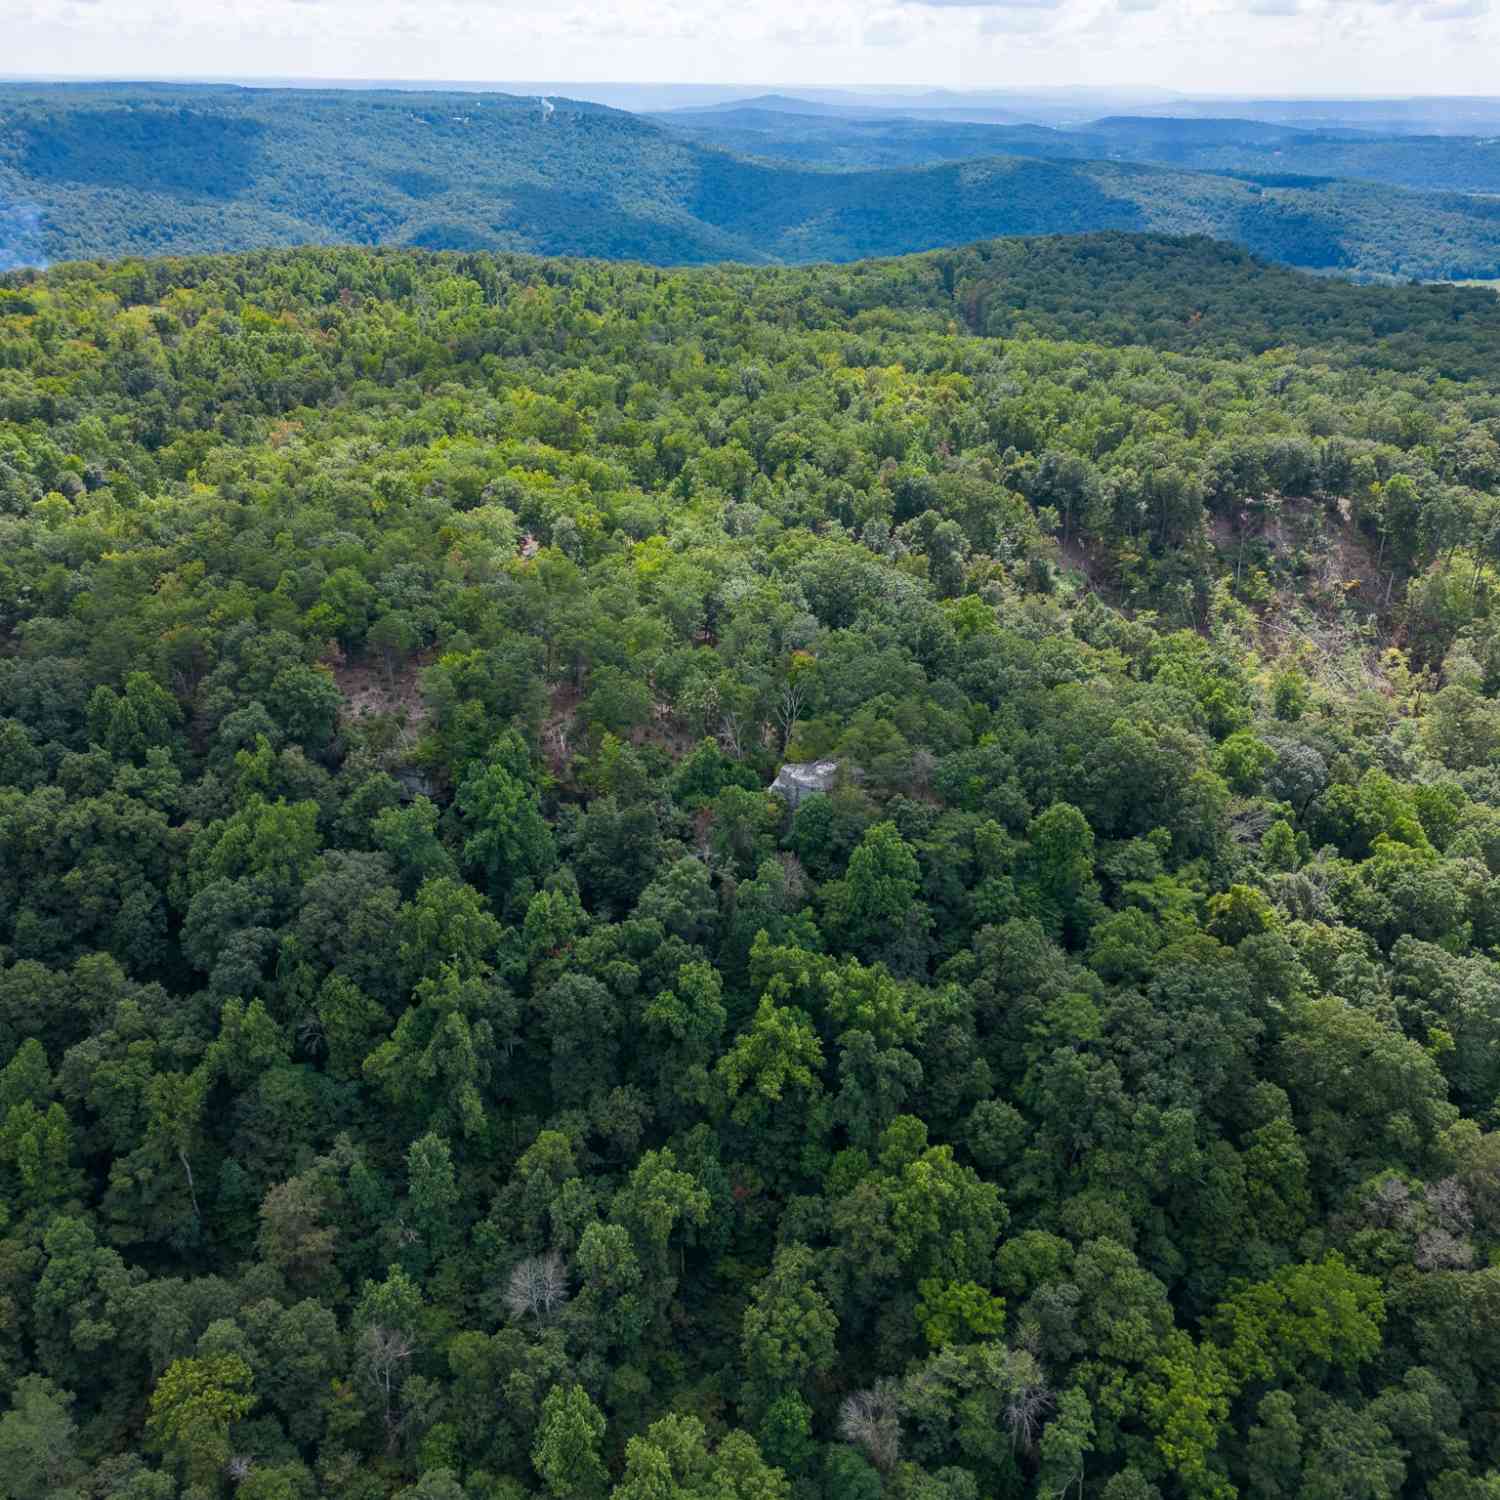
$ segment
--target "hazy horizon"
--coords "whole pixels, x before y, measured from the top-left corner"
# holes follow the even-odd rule
[[[828,0],[814,12],[795,0],[769,0],[752,10],[719,0],[618,0],[602,8],[568,0],[542,7],[495,0],[267,0],[250,8],[238,0],[202,0],[169,17],[154,0],[121,0],[109,6],[84,0],[0,0],[10,78],[171,79],[439,83],[476,78],[597,80],[597,86],[705,82],[720,87],[989,90],[1081,86],[1247,97],[1469,96],[1493,90],[1500,21],[1489,0],[958,0]]]
[[[840,93],[856,96],[913,96],[945,94],[972,100],[975,96],[1118,95],[1158,96],[1161,100],[1208,101],[1402,101],[1478,99],[1500,101],[1500,86],[1489,89],[1205,89],[1175,88],[1144,82],[951,85],[923,80],[876,80],[842,83],[816,79],[798,82],[772,78],[742,82],[700,82],[669,78],[587,78],[525,79],[319,73],[249,73],[97,71],[85,72],[0,70],[0,83],[51,85],[129,84],[192,85],[256,88],[335,88],[491,92],[578,89],[599,92],[658,89],[735,99],[780,94],[809,96]]]

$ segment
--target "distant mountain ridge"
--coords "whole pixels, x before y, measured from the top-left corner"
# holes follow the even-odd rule
[[[579,101],[485,94],[145,86],[14,86],[0,87],[0,265],[137,254],[175,254],[334,242],[583,255],[671,264],[724,260],[786,262],[890,255],[1002,236],[1118,230],[1208,234],[1292,265],[1372,276],[1483,278],[1500,275],[1500,203],[1456,195],[1419,195],[1361,183],[1301,180],[1292,166],[1236,177],[1229,162],[1206,171],[1086,157],[1068,134],[1030,125],[1005,134],[1008,152],[957,160],[854,171],[752,159],[646,118]]]
[[[1500,193],[1500,140],[1493,136],[1378,134],[1349,127],[1309,130],[1252,119],[1181,116],[1108,116],[1074,128],[934,119],[892,114],[796,113],[789,108],[752,108],[749,103],[652,116],[661,124],[696,141],[764,159],[844,168],[914,166],[1000,154],[1078,161],[1123,160],[1259,178],[1269,175],[1344,178],[1426,191]]]

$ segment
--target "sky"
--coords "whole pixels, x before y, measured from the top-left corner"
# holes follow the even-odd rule
[[[0,0],[4,73],[61,75],[457,79],[544,79],[870,87],[918,84],[959,89],[1072,84],[1153,86],[1198,93],[1321,94],[1500,93],[1500,0],[811,0],[422,0]]]

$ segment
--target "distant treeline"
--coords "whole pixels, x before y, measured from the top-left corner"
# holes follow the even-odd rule
[[[589,105],[485,95],[106,86],[87,87],[0,86],[0,266],[136,254],[176,254],[328,243],[585,255],[665,264],[839,260],[904,253],[998,236],[1121,230],[1208,234],[1285,263],[1358,277],[1483,278],[1500,275],[1500,200],[1298,175],[1306,164],[1205,159],[1208,171],[1125,160],[1047,160],[1037,142],[1049,133],[1026,128],[982,158],[847,172],[740,156],[638,117]],[[1170,133],[1154,128],[1140,154],[1171,154]],[[1099,156],[1124,154],[1099,138]]]

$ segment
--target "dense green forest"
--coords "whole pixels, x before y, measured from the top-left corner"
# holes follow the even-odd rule
[[[1500,612],[1500,386],[1493,296],[1454,288],[1352,288],[1270,269],[1219,245],[1100,236],[839,267],[681,270],[471,254],[331,250],[61,267],[0,282],[0,1494],[14,1500],[1007,1500],[1493,1500],[1500,1491]],[[831,761],[829,786],[795,805],[767,791],[784,763]]]
[[[1064,160],[1127,160],[1238,174],[1337,177],[1433,191],[1500,194],[1500,149],[1491,135],[1383,135],[1347,130],[1309,131],[1255,120],[1122,116],[1065,129],[1033,125],[997,125],[894,116],[796,113],[788,109],[720,108],[712,110],[667,112],[651,116],[666,127],[701,142],[755,157],[845,168],[912,166],[998,154]]]
[[[1120,230],[1212,235],[1281,262],[1363,278],[1484,279],[1500,277],[1500,198],[1408,192],[1380,184],[1288,175],[1285,168],[1239,177],[1129,161],[1046,160],[1012,154],[915,167],[847,171],[757,160],[704,144],[643,118],[596,106],[495,95],[111,85],[55,86],[0,84],[0,268],[124,254],[173,254],[331,243],[593,255],[663,264],[801,262],[895,255],[997,236]]]

